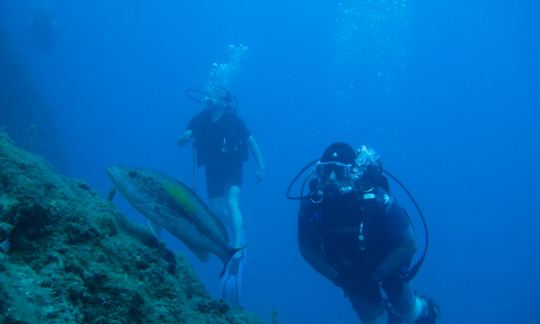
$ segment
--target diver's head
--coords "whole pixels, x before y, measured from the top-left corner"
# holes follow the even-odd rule
[[[218,110],[223,109],[227,111],[234,110],[235,106],[235,102],[234,98],[229,91],[221,87],[212,87],[208,91],[204,98],[204,102],[209,109],[214,109]]]
[[[357,152],[349,145],[342,142],[335,142],[328,147],[323,153],[316,165],[316,171],[318,179],[318,189],[328,194],[337,193],[346,193],[351,191],[354,185],[354,181],[358,179],[358,168],[356,164]]]

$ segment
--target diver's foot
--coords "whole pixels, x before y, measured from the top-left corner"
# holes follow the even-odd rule
[[[425,300],[427,304],[427,314],[426,314],[415,322],[415,324],[435,324],[440,312],[439,306],[437,305],[431,297],[427,296],[426,297],[425,295],[420,297]]]

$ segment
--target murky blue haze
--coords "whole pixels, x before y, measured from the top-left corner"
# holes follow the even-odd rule
[[[277,310],[280,323],[356,323],[356,316],[339,290],[315,272],[302,260],[296,245],[296,203],[285,200],[284,193],[290,180],[304,164],[319,156],[323,149],[334,140],[373,146],[381,155],[385,166],[407,184],[423,208],[429,222],[431,237],[430,255],[414,283],[417,290],[431,295],[441,304],[441,323],[540,323],[537,309],[540,254],[538,190],[540,79],[540,10],[537,1],[349,1],[172,1],[123,0],[113,1],[39,1],[1,0],[0,20],[19,58],[55,114],[69,164],[62,172],[85,181],[105,195],[111,186],[104,171],[107,165],[119,164],[158,169],[192,183],[191,150],[178,148],[174,141],[200,107],[183,96],[184,88],[204,88],[212,62],[225,60],[227,44],[244,44],[251,48],[232,88],[240,103],[238,110],[261,146],[267,164],[267,177],[263,185],[255,185],[255,170],[252,160],[247,166],[241,204],[246,222],[249,248],[243,300],[246,309],[270,320],[271,310]],[[27,26],[37,6],[51,11],[59,27],[59,39],[52,49],[44,50],[33,45]],[[212,295],[219,298],[219,261],[202,264],[171,237],[165,237],[172,249],[186,252]],[[120,198],[116,204],[133,220],[142,224],[144,220]],[[198,178],[199,192],[205,195],[201,171]],[[413,211],[401,193],[398,198]]]

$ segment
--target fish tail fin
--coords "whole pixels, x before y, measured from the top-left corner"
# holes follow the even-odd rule
[[[228,250],[227,257],[224,261],[223,269],[222,270],[218,277],[220,279],[222,278],[225,273],[227,269],[229,264],[233,258],[236,253],[245,249],[246,247],[245,245],[244,247],[236,248],[229,248]]]

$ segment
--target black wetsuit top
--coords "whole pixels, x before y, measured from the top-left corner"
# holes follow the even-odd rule
[[[247,128],[243,120],[237,116],[234,112],[224,112],[217,121],[213,121],[209,110],[204,110],[193,117],[189,123],[187,129],[193,131],[194,141],[194,147],[197,155],[197,164],[200,166],[205,166],[206,174],[206,183],[208,197],[212,199],[224,196],[228,188],[232,186],[241,187],[243,180],[243,162],[248,159],[248,152],[247,141],[251,134]]]
[[[251,134],[242,119],[232,112],[225,112],[217,121],[213,121],[210,111],[207,109],[193,116],[189,123],[187,129],[193,131],[194,140],[194,144],[197,154],[197,161],[198,165],[222,164],[224,162],[242,162],[248,159],[248,155],[247,140]]]
[[[410,220],[405,210],[399,206],[385,189],[359,182],[351,192],[328,198],[323,197],[321,203],[315,203],[309,197],[303,200],[300,207],[298,223],[298,242],[304,249],[308,249],[321,256],[340,273],[341,280],[350,281],[366,280],[385,257],[397,248],[408,234],[410,229]]]

